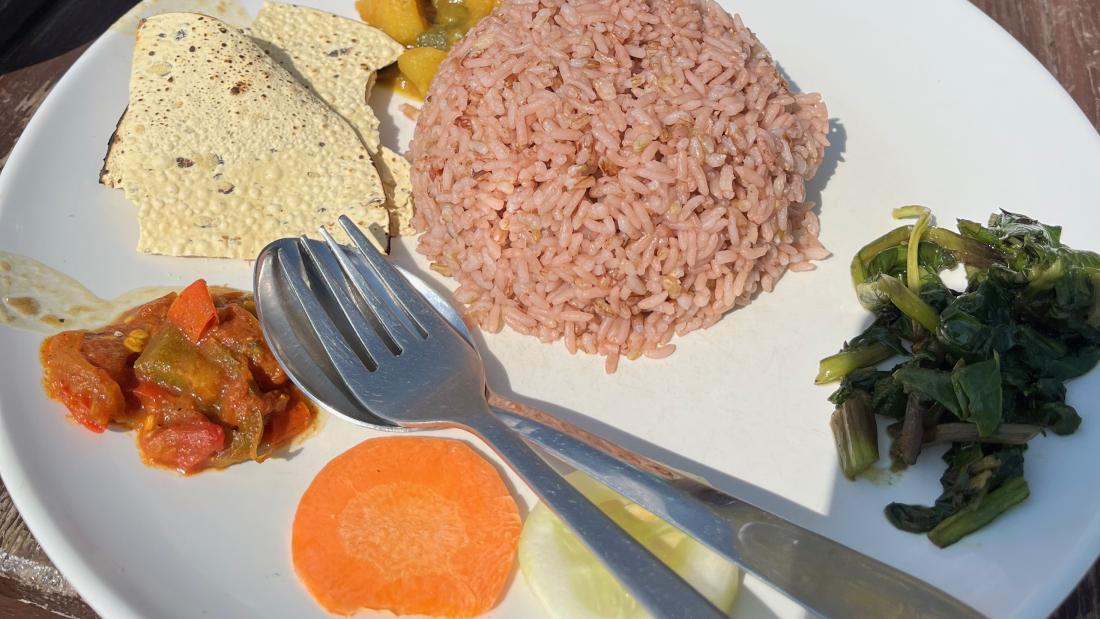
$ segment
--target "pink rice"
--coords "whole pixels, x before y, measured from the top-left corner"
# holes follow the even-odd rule
[[[433,269],[458,279],[457,297],[484,329],[495,333],[505,326],[548,342],[563,340],[567,350],[607,356],[606,370],[614,372],[620,358],[662,358],[675,351],[670,338],[715,324],[726,311],[747,304],[758,291],[771,291],[783,272],[808,270],[828,253],[818,241],[818,221],[805,199],[805,181],[813,176],[827,146],[827,110],[819,95],[792,93],[756,36],[716,4],[691,0],[508,0],[466,36],[442,64],[420,114],[410,153],[420,252],[433,261]]]

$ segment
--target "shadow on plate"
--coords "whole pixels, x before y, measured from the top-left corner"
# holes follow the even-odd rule
[[[369,104],[380,121],[379,138],[382,144],[396,148],[398,143],[397,120],[388,110],[392,100],[396,96],[392,88],[375,84],[370,93]]]
[[[483,359],[488,384],[494,392],[508,399],[536,408],[604,438],[632,451],[684,472],[704,479],[711,485],[735,497],[778,514],[804,527],[821,515],[757,486],[668,450],[582,413],[548,402],[517,393],[512,390],[506,368],[488,347],[483,333],[470,320],[465,319],[473,339]],[[455,306],[460,307],[447,289],[440,285],[435,276],[425,272],[416,265],[405,246],[399,244],[391,255],[392,259],[411,273],[428,283]]]
[[[806,185],[806,200],[814,204],[813,212],[820,217],[822,210],[822,193],[828,181],[835,173],[840,162],[845,161],[844,156],[846,145],[846,131],[842,122],[836,118],[829,118],[829,124],[827,136],[830,144],[825,150],[823,158],[815,175]]]
[[[758,486],[685,457],[598,420],[561,406],[516,393],[512,390],[507,370],[488,347],[483,333],[466,319],[472,338],[481,354],[485,367],[488,384],[497,394],[525,405],[531,406],[608,440],[634,452],[694,476],[703,478],[711,485],[739,499],[779,515],[801,526],[809,528],[826,517]],[[402,244],[395,244],[391,258],[407,271],[423,280],[443,297],[458,307],[451,294],[434,275],[430,275],[418,267],[410,254],[410,248]],[[774,618],[778,616],[765,599],[761,598],[756,591],[743,588],[744,574],[742,572],[742,585],[735,608],[738,616]],[[799,548],[791,548],[785,558],[795,565],[800,563]],[[510,582],[518,577],[517,569],[510,575]]]
[[[829,145],[825,150],[823,158],[814,177],[806,186],[806,200],[815,204],[813,211],[820,216],[822,205],[822,191],[827,183],[835,173],[839,163],[844,161],[847,134],[843,124],[838,118],[832,117],[828,119],[827,137],[829,141]],[[776,67],[779,74],[788,84],[792,91],[804,92],[780,63],[776,62]],[[826,94],[821,95],[827,107],[829,102]]]

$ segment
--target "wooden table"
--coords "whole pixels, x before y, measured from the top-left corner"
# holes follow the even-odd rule
[[[58,79],[92,41],[133,4],[133,0],[0,0],[0,169],[29,119]],[[1096,127],[1100,128],[1100,0],[972,0],[1026,46],[1066,88]],[[4,488],[0,484],[0,619],[56,617],[60,614],[83,619],[96,617],[49,561],[20,518]],[[1100,618],[1100,565],[1098,561],[1054,615],[1057,619]]]

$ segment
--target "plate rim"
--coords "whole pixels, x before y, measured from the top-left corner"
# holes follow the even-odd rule
[[[59,571],[90,607],[100,615],[108,617],[142,617],[123,590],[93,566],[93,561],[79,552],[76,544],[64,533],[52,514],[44,508],[41,491],[32,483],[33,476],[14,455],[13,441],[4,422],[5,412],[0,408],[0,476],[18,512],[40,546]],[[16,141],[0,174],[0,209],[4,203],[5,190],[23,166],[24,152],[35,142],[59,101],[67,96],[76,83],[75,77],[90,69],[105,54],[109,53],[109,38],[123,36],[111,26],[88,46],[58,80],[50,92],[36,110]],[[1074,109],[1073,116],[1081,131],[1091,134],[1100,150],[1100,135],[1079,105],[1051,72],[1019,41],[1001,25],[968,0],[942,0],[938,5],[926,4],[927,9],[948,14],[954,12],[973,21],[977,29],[986,28],[1008,54],[1012,49],[1014,71],[1037,70],[1042,73],[1050,91],[1058,90],[1063,105]],[[1055,586],[1046,586],[1024,600],[1016,611],[1019,616],[1049,615],[1058,609],[1077,588],[1087,572],[1100,558],[1100,513],[1081,533],[1089,544],[1082,544],[1079,551],[1066,557],[1050,580],[1059,583],[1072,581],[1067,591]],[[734,0],[717,0],[723,4]]]
[[[63,532],[52,514],[44,507],[40,492],[31,481],[32,477],[18,458],[14,456],[13,437],[8,434],[4,410],[0,407],[0,477],[19,514],[39,545],[61,575],[66,579],[82,600],[98,614],[105,617],[123,617],[141,619],[142,615],[135,610],[123,591],[119,591],[93,567],[91,560],[80,553],[73,542]],[[3,208],[5,190],[23,165],[24,151],[35,141],[52,109],[76,83],[75,77],[97,61],[97,57],[109,52],[107,38],[116,35],[113,24],[86,48],[60,78],[36,110],[17,139],[0,174],[0,208]]]

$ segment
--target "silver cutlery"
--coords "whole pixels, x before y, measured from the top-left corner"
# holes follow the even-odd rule
[[[500,402],[493,409],[495,414],[526,439],[641,506],[780,591],[820,618],[893,617],[979,618],[983,615],[942,591],[910,575],[719,490],[667,466],[624,449],[558,419],[552,427],[533,418],[539,411],[523,411],[523,405]]]
[[[539,448],[625,496],[746,570],[771,584],[812,613],[822,617],[891,616],[982,617],[979,613],[927,583],[716,489],[707,484],[543,412],[489,393],[491,411],[514,431]],[[301,325],[302,316],[288,313],[285,285],[274,280],[273,254],[280,248],[292,249],[302,241],[287,239],[267,248],[256,266],[257,305],[272,350],[302,390],[333,412],[354,422],[393,431],[403,430],[360,405],[341,384],[342,380],[316,339],[307,337],[311,328]],[[420,279],[406,275],[406,281],[473,347],[472,338],[455,307]],[[343,257],[361,271],[370,267],[357,252],[344,251]]]
[[[579,537],[641,604],[656,617],[724,617],[723,613],[604,514],[573,487],[488,408],[483,364],[476,350],[396,270],[345,216],[340,223],[353,242],[359,260],[355,260],[322,228],[325,243],[304,238],[276,241],[263,250],[256,265],[257,306],[276,355],[281,357],[285,348],[277,343],[285,335],[311,349],[336,372],[328,381],[337,383],[357,406],[348,413],[365,409],[372,417],[358,420],[371,426],[374,418],[388,422],[378,428],[390,431],[394,425],[407,429],[458,428],[472,432],[490,445]]]

